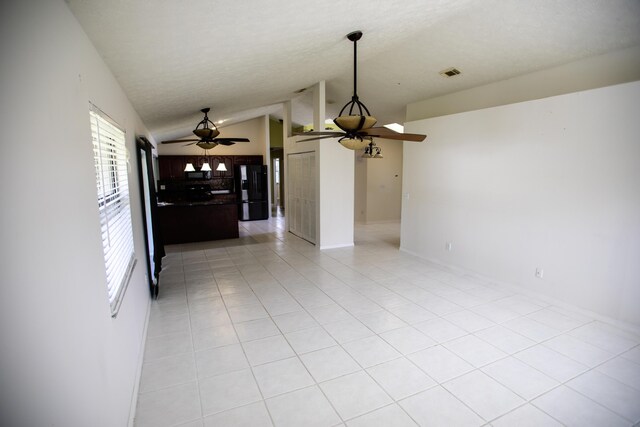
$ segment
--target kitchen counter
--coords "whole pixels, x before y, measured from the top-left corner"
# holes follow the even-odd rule
[[[235,197],[214,197],[212,199],[200,201],[184,201],[169,203],[158,203],[159,222],[165,244],[176,244],[235,238],[239,238],[238,223],[238,209]]]
[[[218,205],[226,205],[228,204],[237,205],[238,202],[235,200],[218,200],[212,199],[214,200],[198,201],[191,201],[169,202],[159,202],[157,207],[166,207],[177,206],[181,207],[188,206],[195,206]]]

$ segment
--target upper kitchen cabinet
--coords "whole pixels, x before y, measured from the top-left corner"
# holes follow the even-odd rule
[[[263,165],[263,157],[260,155],[250,155],[236,156],[232,155],[218,156],[204,156],[192,155],[188,156],[174,155],[162,155],[158,157],[159,173],[158,175],[160,180],[181,180],[185,179],[184,169],[188,163],[192,163],[196,171],[200,171],[206,161],[212,169],[211,175],[212,179],[233,178],[234,174],[235,165]],[[225,163],[226,171],[218,171],[217,168],[221,163]]]
[[[233,156],[213,156],[211,166],[213,170],[213,178],[234,178],[234,160]],[[217,169],[220,164],[224,164],[227,171],[218,171]]]
[[[214,168],[210,157],[206,156],[199,156],[194,164],[194,169],[195,167],[196,171],[200,171],[204,163],[209,163],[210,167]]]
[[[262,165],[263,163],[263,156],[261,155],[246,155],[242,156],[234,156],[234,164],[237,165]]]
[[[163,180],[172,179],[184,179],[184,169],[186,165],[186,160],[185,156],[158,156],[159,175],[159,179]]]

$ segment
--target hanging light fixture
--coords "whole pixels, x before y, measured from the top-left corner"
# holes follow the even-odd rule
[[[353,72],[354,76],[353,93],[351,101],[344,105],[341,110],[338,116],[334,121],[339,127],[347,132],[353,132],[370,128],[376,123],[376,119],[370,115],[370,113],[366,106],[360,101],[357,92],[357,42],[362,36],[362,31],[355,31],[348,34],[347,38],[354,43],[354,59]]]
[[[185,167],[184,172],[195,172],[195,169],[192,163],[188,162]]]
[[[365,150],[362,156],[364,158],[371,159],[369,158],[374,158],[379,159],[383,158],[381,154],[381,148],[377,146],[376,145],[373,141],[372,138],[365,148]]]
[[[210,171],[212,170],[207,160],[208,154],[208,148],[203,147],[201,148],[204,148],[204,156],[205,160],[202,165],[200,170],[203,171]],[[197,145],[200,143],[196,144]]]
[[[223,162],[222,162],[217,166],[216,171],[221,171],[225,172],[227,171],[226,164]]]
[[[356,135],[357,136],[351,137],[343,137],[338,142],[346,148],[353,150],[359,150],[367,146],[367,140],[360,137]]]
[[[204,108],[200,110],[204,114],[204,118],[197,125],[193,132],[197,136],[207,140],[211,140],[219,135],[219,131],[214,123],[209,119],[207,114],[210,110],[210,108]]]
[[[357,42],[362,36],[362,31],[355,31],[347,35],[348,39],[353,42],[354,48],[354,67],[353,65],[354,76],[353,95],[351,101],[344,105],[334,123],[348,134],[339,141],[344,147],[353,150],[359,150],[366,147],[368,140],[357,133],[358,131],[371,128],[376,123],[376,119],[370,115],[370,113],[366,106],[359,100],[357,93]]]
[[[376,120],[371,114],[368,109],[360,100],[357,94],[357,43],[362,37],[362,31],[353,31],[346,36],[349,41],[353,42],[354,47],[353,62],[353,94],[351,100],[344,105],[340,111],[339,116],[334,119],[334,124],[343,132],[335,131],[319,130],[299,133],[295,135],[314,135],[310,138],[297,140],[297,142],[303,142],[331,138],[340,138],[338,142],[346,148],[354,150],[364,149],[369,144],[369,140],[376,137],[396,140],[420,142],[425,139],[426,135],[402,133],[383,127],[374,127]]]

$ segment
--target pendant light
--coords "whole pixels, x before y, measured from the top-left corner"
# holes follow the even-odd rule
[[[223,162],[222,162],[217,166],[216,171],[220,171],[225,172],[227,171],[226,164]]]
[[[379,159],[383,158],[381,154],[381,148],[377,146],[376,145],[373,141],[374,140],[370,140],[370,141],[366,147],[362,157],[368,159]]]
[[[205,160],[202,165],[200,170],[203,171],[210,171],[212,170],[207,160],[208,154],[208,149],[206,148],[204,148],[204,156]]]
[[[185,167],[184,172],[195,172],[195,169],[192,163],[188,162]]]

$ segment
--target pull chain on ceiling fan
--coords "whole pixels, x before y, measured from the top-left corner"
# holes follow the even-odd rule
[[[383,127],[373,127],[377,121],[370,113],[368,109],[359,99],[357,92],[357,41],[360,40],[363,34],[361,31],[353,31],[346,36],[354,45],[354,88],[352,98],[341,110],[338,116],[332,121],[344,132],[330,131],[314,131],[295,134],[308,136],[314,135],[310,138],[297,141],[301,142],[339,137],[340,144],[349,149],[356,150],[363,149],[373,142],[374,137],[398,140],[405,140],[419,142],[425,139],[426,135],[402,133],[396,132],[390,129]]]

